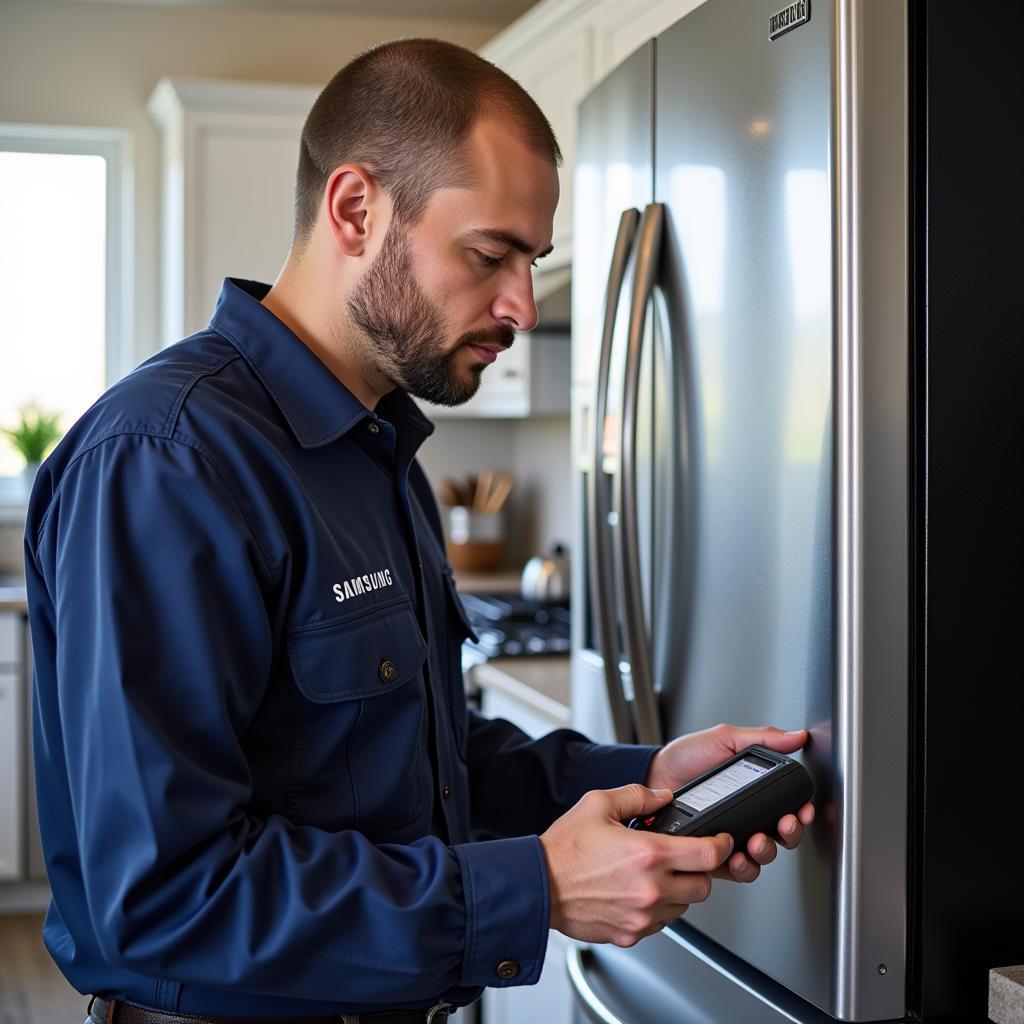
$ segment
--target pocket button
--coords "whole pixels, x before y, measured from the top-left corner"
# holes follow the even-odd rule
[[[394,681],[397,675],[397,670],[393,661],[389,660],[383,660],[380,664],[378,670],[379,677],[383,682],[388,683]]]

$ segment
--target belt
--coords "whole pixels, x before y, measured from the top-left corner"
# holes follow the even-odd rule
[[[99,997],[93,997],[88,1007],[88,1016],[92,1024],[444,1024],[456,1009],[451,1003],[439,1002],[428,1008],[417,1010],[399,1010],[354,1014],[341,1014],[330,1016],[291,1018],[231,1018],[167,1013],[153,1010],[118,1000],[109,1001]]]

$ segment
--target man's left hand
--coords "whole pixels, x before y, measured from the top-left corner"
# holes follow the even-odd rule
[[[670,742],[655,755],[645,784],[651,789],[677,789],[752,744],[758,744],[781,753],[789,754],[801,748],[809,738],[806,729],[786,732],[773,727],[745,728],[722,724],[710,729],[682,736]],[[751,883],[758,877],[761,867],[772,862],[777,854],[777,842],[789,849],[795,848],[803,838],[805,827],[810,825],[814,817],[814,805],[809,802],[795,812],[783,816],[777,826],[777,840],[760,832],[751,837],[745,851],[736,850],[722,867],[713,873],[713,877]]]

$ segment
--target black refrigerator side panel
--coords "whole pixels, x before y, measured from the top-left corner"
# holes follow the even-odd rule
[[[916,0],[911,9],[915,250],[912,322],[915,414],[911,426],[915,464],[913,501],[915,672],[912,717],[919,752],[911,833],[917,852],[911,877],[914,961],[907,1002],[927,1021],[952,1017],[984,1020],[990,967],[1024,963],[1024,887],[1019,840],[1024,819],[1024,761],[1020,754],[1024,701],[1022,510],[1024,375],[1024,177],[1014,156],[1024,93],[1020,47],[1024,32],[1024,6],[1015,0],[978,0],[968,5],[950,0]]]

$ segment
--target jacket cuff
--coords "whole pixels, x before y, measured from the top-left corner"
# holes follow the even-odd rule
[[[594,744],[569,762],[564,779],[570,804],[574,804],[589,790],[614,788],[636,782],[645,785],[652,760],[661,747],[620,744]]]
[[[505,987],[532,984],[539,979],[546,951],[550,916],[550,898],[546,860],[537,835],[453,846],[461,869],[466,910],[466,937],[461,984],[467,986]]]

